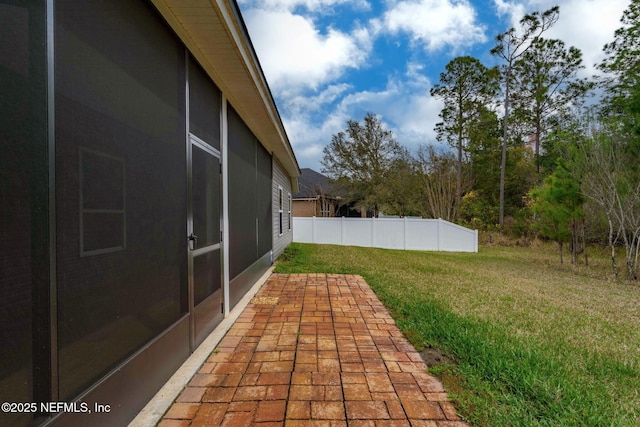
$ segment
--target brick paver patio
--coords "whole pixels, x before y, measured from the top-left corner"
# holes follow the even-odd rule
[[[419,354],[403,336],[388,313],[362,277],[347,275],[284,275],[274,274],[260,290],[159,423],[160,427],[187,426],[328,426],[390,426],[470,427],[457,416],[440,382],[429,374]]]

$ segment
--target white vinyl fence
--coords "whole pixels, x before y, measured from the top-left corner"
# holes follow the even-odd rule
[[[391,249],[465,252],[478,252],[478,232],[440,219],[392,218],[347,218],[293,217],[293,241],[303,243],[332,244],[348,246],[355,246],[374,247]]]

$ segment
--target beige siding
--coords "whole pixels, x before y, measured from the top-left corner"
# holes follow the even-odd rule
[[[289,177],[274,156],[273,161],[273,201],[272,205],[273,209],[273,258],[276,259],[292,241],[293,230],[289,223],[289,202],[292,191]],[[282,234],[280,234],[279,199],[279,191],[282,187],[283,202],[282,229]]]
[[[296,217],[336,217],[336,208],[337,202],[333,199],[323,199],[319,195],[317,199],[312,198],[298,199],[293,201],[293,216]],[[322,206],[325,206],[326,211],[323,212]]]
[[[309,217],[318,216],[316,206],[317,201],[314,199],[310,200],[306,199],[299,199],[293,201],[293,217]]]

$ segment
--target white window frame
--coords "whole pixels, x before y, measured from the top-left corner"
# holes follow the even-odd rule
[[[291,193],[288,193],[288,230],[291,231],[292,229],[292,197]]]
[[[279,197],[278,203],[279,225],[279,236],[282,236],[284,230],[283,223],[283,206],[284,202],[283,197],[283,189],[280,185],[278,188],[278,199]]]

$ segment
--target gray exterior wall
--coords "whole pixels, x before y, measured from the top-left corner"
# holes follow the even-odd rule
[[[285,248],[292,242],[293,232],[293,225],[290,218],[289,211],[292,207],[290,203],[292,192],[291,182],[289,177],[274,156],[273,161],[273,190],[272,195],[273,201],[272,205],[273,213],[273,258],[274,260],[281,255]],[[279,197],[279,191],[282,187],[283,199],[282,222],[282,235],[280,232],[280,220]]]

